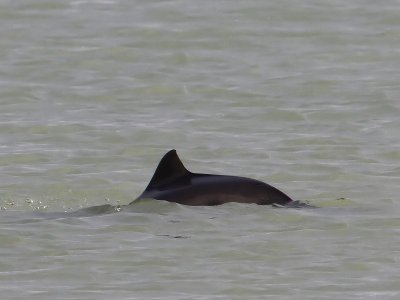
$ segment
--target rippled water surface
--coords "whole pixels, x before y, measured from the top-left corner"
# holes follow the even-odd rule
[[[400,155],[400,5],[399,1],[168,1],[40,1],[0,1],[0,281],[1,299],[357,299],[400,299],[400,205],[399,201]],[[196,172],[241,175],[268,182],[291,196],[319,207],[315,209],[285,209],[231,203],[214,207],[191,207],[151,200],[145,200],[126,206],[143,191],[163,153],[175,147],[188,169]]]

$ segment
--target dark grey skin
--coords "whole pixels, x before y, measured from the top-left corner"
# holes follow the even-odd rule
[[[169,150],[161,160],[149,184],[145,190],[135,201],[139,199],[149,198],[168,201],[186,205],[203,206],[219,205],[230,202],[247,203],[253,203],[261,205],[294,206],[303,206],[301,202],[292,200],[291,198],[276,188],[263,182],[249,178],[234,176],[203,174],[193,173],[187,170],[179,158],[175,150]]]

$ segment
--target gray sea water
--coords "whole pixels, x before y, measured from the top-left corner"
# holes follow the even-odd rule
[[[269,1],[114,0],[16,1],[2,0],[0,7],[0,299],[394,299],[400,299],[400,198],[400,4],[399,0]],[[262,180],[279,188],[292,197],[320,207],[315,209],[286,209],[231,203],[214,207],[192,207],[148,199],[125,207],[144,190],[163,154],[175,147],[186,166],[194,172],[239,175]]]

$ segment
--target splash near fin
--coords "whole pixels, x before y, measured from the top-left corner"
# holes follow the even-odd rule
[[[151,188],[157,187],[164,184],[169,183],[175,180],[180,177],[191,174],[185,167],[179,158],[177,154],[175,149],[174,149],[167,152],[161,160],[149,184],[146,189],[147,190]]]

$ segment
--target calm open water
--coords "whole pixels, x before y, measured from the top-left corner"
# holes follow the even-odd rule
[[[289,1],[134,1],[130,0],[4,1],[0,6],[0,299],[382,299],[400,299],[400,17],[399,0],[372,1]],[[304,200],[321,208],[315,209],[284,209],[231,203],[216,207],[191,207],[150,200],[126,206],[143,191],[164,152],[176,148],[188,168],[196,172],[241,175],[265,181],[278,187],[295,199]]]

